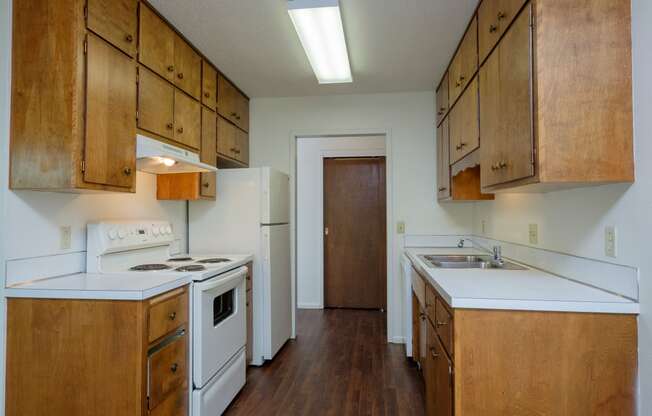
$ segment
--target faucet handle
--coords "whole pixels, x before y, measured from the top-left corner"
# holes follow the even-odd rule
[[[495,259],[501,259],[501,246],[497,245],[495,246],[493,246],[493,254]]]

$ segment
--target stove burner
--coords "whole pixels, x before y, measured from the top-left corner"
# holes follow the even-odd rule
[[[194,259],[191,257],[174,257],[167,260],[169,262],[180,262],[191,261]]]
[[[131,267],[129,270],[134,271],[151,271],[166,270],[171,268],[171,267],[164,264],[142,264],[144,265],[139,265]]]
[[[176,271],[185,272],[190,272],[201,271],[206,270],[206,267],[202,265],[198,264],[189,264],[191,265],[182,266],[175,269]]]
[[[225,258],[224,258],[211,258],[207,259],[199,260],[198,263],[210,264],[219,263],[229,262],[233,260]]]

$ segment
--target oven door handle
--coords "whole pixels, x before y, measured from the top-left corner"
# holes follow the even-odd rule
[[[207,292],[221,286],[229,286],[234,282],[240,279],[244,279],[246,275],[247,271],[246,267],[242,267],[229,274],[225,275],[223,278],[215,279],[209,279],[208,281],[197,284],[199,291],[203,292]],[[232,287],[230,287],[225,290],[228,290]]]

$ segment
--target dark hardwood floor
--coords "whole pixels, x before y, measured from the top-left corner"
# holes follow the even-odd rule
[[[331,309],[327,310],[299,310],[297,317],[297,340],[288,342],[273,361],[260,368],[250,367],[247,384],[225,414],[230,416],[247,415],[424,415],[423,384],[415,366],[406,359],[403,345],[386,344],[386,320],[384,312],[359,310]]]

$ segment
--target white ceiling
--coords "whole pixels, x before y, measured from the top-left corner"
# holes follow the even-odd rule
[[[324,85],[318,84],[287,13],[286,0],[150,0],[153,5],[250,97],[299,96],[432,90],[442,74],[477,4],[477,0],[340,0],[345,31],[354,80],[352,84]]]

